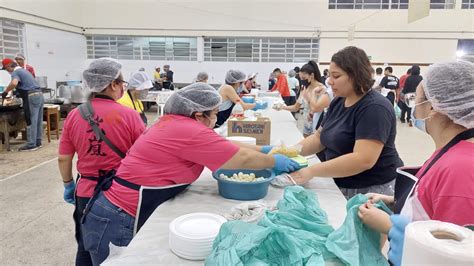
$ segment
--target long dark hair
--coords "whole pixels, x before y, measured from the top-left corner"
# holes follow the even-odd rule
[[[308,74],[312,74],[314,75],[314,79],[320,83],[322,83],[321,74],[321,73],[318,66],[316,62],[312,60],[311,60],[306,64],[301,67],[300,72],[303,72]]]
[[[369,91],[373,85],[372,74],[372,67],[367,55],[364,50],[354,46],[348,46],[334,54],[331,59],[331,62],[335,63],[338,67],[345,71],[353,82],[354,89],[357,95],[361,95]]]

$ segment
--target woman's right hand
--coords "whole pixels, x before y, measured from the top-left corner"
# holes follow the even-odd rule
[[[368,194],[364,194],[368,197],[368,200],[372,203],[377,203],[375,202],[381,201],[385,203],[386,205],[390,205],[394,203],[394,197],[376,193],[366,193]]]

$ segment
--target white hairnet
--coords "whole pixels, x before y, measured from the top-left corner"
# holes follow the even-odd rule
[[[205,83],[193,83],[173,93],[167,101],[164,107],[164,114],[174,114],[181,115],[189,117],[195,112],[200,112],[209,111],[214,109],[218,107],[221,103],[221,97],[215,88]]]
[[[208,80],[208,74],[205,72],[200,72],[197,74],[196,81],[199,82],[203,81]]]
[[[435,64],[429,67],[423,79],[424,90],[427,98],[431,103],[434,110],[446,115],[455,123],[463,126],[467,128],[474,128],[474,64],[466,61],[452,61],[448,62]]]
[[[226,75],[225,80],[226,83],[229,84],[233,84],[246,81],[246,74],[243,72],[239,70],[229,70]]]
[[[19,53],[18,52],[15,56],[15,59],[19,58],[25,60],[25,56],[23,54]]]
[[[130,77],[129,81],[129,85],[128,89],[132,89],[141,90],[149,89],[153,87],[153,85],[150,78],[149,77],[145,72],[140,71],[135,73]]]
[[[99,58],[92,61],[87,69],[83,73],[83,86],[87,89],[89,89],[93,92],[100,92],[104,90],[112,81],[118,78],[121,72],[122,64],[116,60],[111,58]]]

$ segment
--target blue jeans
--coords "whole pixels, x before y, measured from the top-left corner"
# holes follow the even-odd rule
[[[33,148],[37,146],[41,145],[42,139],[42,135],[43,127],[42,129],[43,117],[43,111],[44,99],[42,93],[36,93],[28,96],[28,102],[29,112],[31,124],[27,126],[27,148]]]
[[[109,255],[109,242],[117,246],[127,246],[133,238],[133,231],[135,218],[128,214],[120,208],[114,205],[100,192],[96,200],[93,204],[82,225],[82,231],[84,246],[85,250],[91,254],[93,264],[98,265],[104,261]]]

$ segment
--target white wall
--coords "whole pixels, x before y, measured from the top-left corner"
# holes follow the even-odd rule
[[[80,80],[82,72],[85,66],[86,54],[86,42],[85,37],[79,34],[72,33],[34,25],[25,24],[26,50],[27,63],[32,65],[35,68],[37,76],[48,76],[48,86],[51,88],[56,88],[56,81],[75,80]]]
[[[47,26],[78,33],[82,33],[82,29],[80,25],[82,21],[83,11],[85,0],[0,0],[0,17],[4,17],[34,24]]]

